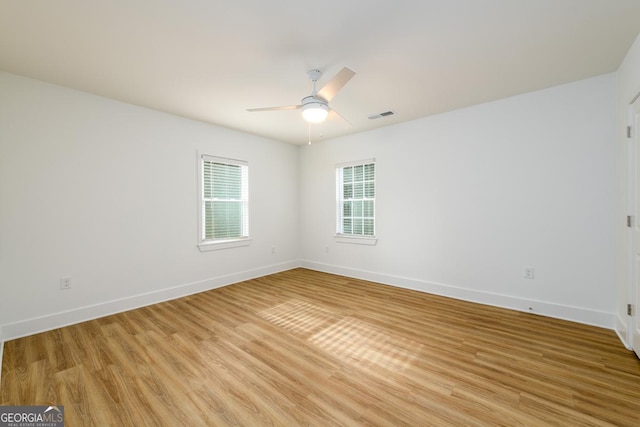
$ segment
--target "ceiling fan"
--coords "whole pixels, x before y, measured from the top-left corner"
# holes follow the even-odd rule
[[[313,84],[313,90],[310,96],[303,97],[299,105],[259,108],[247,109],[248,112],[254,112],[286,110],[302,109],[302,114],[305,120],[310,123],[319,123],[324,121],[330,112],[340,117],[347,123],[349,123],[334,110],[329,107],[329,103],[356,73],[345,66],[328,82],[319,90],[316,89],[316,85],[323,73],[316,69],[311,70],[307,73]]]

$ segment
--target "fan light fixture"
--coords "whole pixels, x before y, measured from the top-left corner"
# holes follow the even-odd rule
[[[302,113],[303,117],[307,122],[312,123],[321,123],[327,118],[328,114],[328,107],[326,104],[319,102],[311,102],[303,105],[303,109]]]
[[[334,110],[329,107],[329,103],[335,96],[350,80],[356,73],[345,66],[328,82],[319,90],[317,90],[317,82],[323,73],[316,69],[309,70],[307,74],[313,85],[313,89],[311,95],[304,97],[299,105],[294,105],[248,109],[249,112],[255,112],[285,110],[302,110],[303,119],[309,123],[320,123],[326,120],[330,112],[332,117],[337,117],[350,124]]]

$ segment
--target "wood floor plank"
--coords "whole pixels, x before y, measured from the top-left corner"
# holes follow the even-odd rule
[[[423,426],[518,426],[640,426],[640,361],[620,344],[614,331],[437,296],[303,269],[295,269],[143,308],[4,343],[0,405],[64,405],[68,426],[171,426],[178,425],[251,426],[262,425]]]

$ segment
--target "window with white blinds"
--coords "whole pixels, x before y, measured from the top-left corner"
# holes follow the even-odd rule
[[[340,165],[336,168],[336,189],[337,205],[336,232],[338,236],[375,237],[375,163],[371,161],[366,161],[361,163]]]
[[[249,235],[248,218],[248,163],[244,161],[201,155],[200,159],[201,181],[200,232],[200,244],[227,242],[242,239],[247,239]]]

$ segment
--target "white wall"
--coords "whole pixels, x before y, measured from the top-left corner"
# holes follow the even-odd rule
[[[615,281],[616,160],[615,137],[615,74],[610,74],[578,82],[304,147],[300,150],[301,247],[303,266],[493,304],[584,322],[613,328],[616,308]],[[377,246],[335,243],[335,203],[334,164],[373,157],[377,159]],[[536,279],[523,279],[523,266],[534,266]]]
[[[627,54],[617,73],[617,109],[616,146],[619,166],[617,178],[618,184],[618,204],[616,236],[617,272],[617,316],[616,329],[620,337],[628,347],[627,334],[627,324],[626,305],[631,302],[628,297],[629,284],[628,242],[629,230],[625,225],[624,218],[629,213],[627,199],[628,184],[627,169],[627,158],[628,140],[626,136],[626,127],[628,123],[628,114],[630,102],[640,93],[640,35],[636,40]]]
[[[82,320],[297,266],[298,252],[297,222],[298,168],[297,147],[252,136],[5,73],[0,73],[0,326],[3,340]],[[250,169],[250,229],[253,240],[252,246],[201,253],[197,247],[197,150],[219,156],[248,160]],[[59,290],[60,276],[71,276],[73,289]]]
[[[615,243],[617,211],[615,125],[615,74],[607,75],[352,136],[301,147],[276,142],[0,72],[0,335],[7,339],[285,269],[301,264],[308,267],[488,303],[612,327],[616,311],[616,294],[611,290],[616,280]],[[252,246],[202,253],[197,250],[197,150],[250,161]],[[376,247],[335,243],[335,163],[373,157],[377,159],[378,198]],[[72,276],[73,289],[59,291],[60,276]],[[522,266],[536,267],[535,280],[522,279]]]

